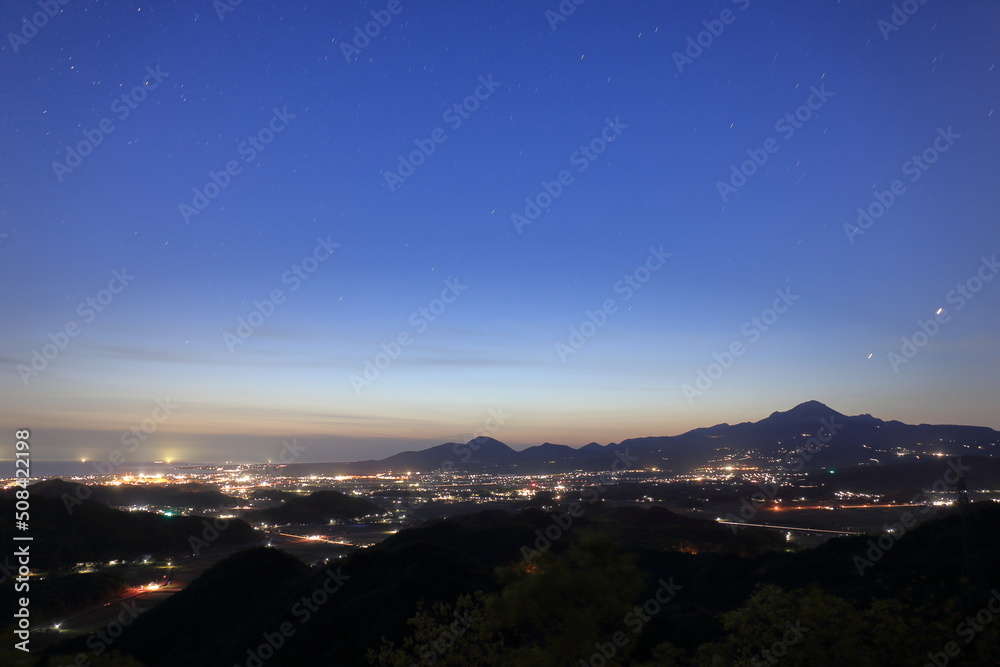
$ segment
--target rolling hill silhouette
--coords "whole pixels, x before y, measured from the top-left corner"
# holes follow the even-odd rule
[[[352,462],[292,464],[284,467],[285,474],[367,474],[396,471],[432,473],[436,471],[485,472],[531,474],[610,469],[619,451],[637,457],[636,467],[654,467],[675,472],[686,472],[725,458],[759,464],[792,461],[807,447],[815,450],[802,463],[802,470],[875,464],[883,465],[895,462],[901,452],[915,455],[992,456],[1000,442],[1000,432],[986,427],[951,425],[910,425],[897,421],[884,421],[869,414],[847,416],[813,399],[784,412],[776,411],[760,421],[735,424],[722,423],[677,435],[633,438],[604,445],[593,443],[577,448],[547,442],[518,451],[491,437],[478,437],[466,443],[446,443],[423,450],[402,452],[384,459]]]

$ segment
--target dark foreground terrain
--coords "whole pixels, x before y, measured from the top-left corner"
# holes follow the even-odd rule
[[[152,667],[403,665],[812,665],[1000,665],[1000,505],[987,502],[951,512],[909,530],[901,510],[901,529],[893,533],[836,538],[814,549],[790,552],[780,532],[738,529],[677,515],[665,509],[616,506],[584,500],[579,506],[564,506],[555,511],[479,512],[403,531],[370,548],[313,568],[279,550],[257,546],[231,555],[182,590],[145,613],[95,635],[76,637],[26,660],[12,649],[11,629],[5,633],[1,664],[62,665],[146,665]]]

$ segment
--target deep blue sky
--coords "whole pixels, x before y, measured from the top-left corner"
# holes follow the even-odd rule
[[[892,2],[586,2],[553,30],[545,13],[558,2],[409,3],[348,63],[341,47],[389,2],[283,3],[246,1],[219,17],[211,2],[69,2],[37,31],[23,26],[39,6],[18,0],[0,10],[2,82],[0,196],[0,339],[2,427],[34,429],[37,458],[107,458],[130,427],[157,416],[156,432],[126,459],[268,460],[292,437],[309,444],[303,460],[368,458],[488,431],[510,444],[606,442],[759,418],[811,398],[843,411],[916,422],[967,423],[997,427],[1000,287],[986,282],[970,301],[947,295],[979,272],[991,279],[997,269],[981,264],[998,252],[998,5],[927,2],[896,31],[884,32],[877,22],[891,19]],[[510,219],[565,169],[573,180],[537,219],[518,231]],[[717,185],[771,137],[778,150],[724,203]],[[438,128],[446,140],[394,191],[385,174]],[[285,299],[247,340],[229,346],[224,336],[277,288]],[[238,173],[187,225],[179,208],[232,160]],[[897,178],[906,189],[864,234],[849,235],[857,215]],[[370,384],[355,390],[366,363],[403,332],[411,343]],[[556,347],[610,298],[615,312],[571,355]],[[676,56],[725,10],[731,22],[679,73]],[[672,255],[631,297],[618,283],[660,248]],[[684,390],[736,341],[744,352],[699,395]],[[906,364],[890,358],[941,307],[943,324]],[[36,376],[23,369],[72,320],[80,329]],[[318,237],[340,245],[304,282],[284,274],[315,252]],[[952,140],[915,182],[905,165],[950,128]],[[481,79],[498,83],[458,127],[444,113],[477,90]],[[256,156],[239,148],[271,122],[276,109],[293,116]],[[765,332],[748,323],[774,303],[777,290],[789,290],[796,300]],[[54,167],[87,131],[102,141],[70,172]],[[601,135],[609,118],[626,126],[593,162],[575,152]],[[449,277],[465,287],[432,323],[416,314],[440,296]],[[791,135],[775,123],[811,100],[815,108]],[[119,294],[100,293],[121,269],[135,276]],[[112,300],[91,313],[88,297]],[[813,85],[833,95],[810,100]]]

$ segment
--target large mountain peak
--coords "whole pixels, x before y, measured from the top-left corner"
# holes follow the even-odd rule
[[[814,400],[810,400],[797,405],[789,410],[784,412],[777,411],[768,416],[767,420],[788,420],[792,419],[797,420],[815,419],[817,421],[822,418],[839,417],[844,417],[846,416],[818,401]]]
[[[506,444],[488,436],[479,436],[469,441],[466,445],[477,451],[495,452],[498,451],[506,453],[509,452],[514,453],[515,451]]]

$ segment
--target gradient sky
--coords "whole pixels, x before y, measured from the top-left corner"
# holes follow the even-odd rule
[[[68,2],[37,30],[25,26],[39,5],[17,0],[0,9],[2,81],[0,195],[0,403],[0,428],[31,428],[36,459],[107,458],[130,428],[161,418],[128,460],[268,461],[292,438],[309,445],[302,460],[359,460],[472,436],[480,428],[517,447],[548,441],[578,445],[756,419],[814,398],[838,410],[918,423],[966,423],[999,428],[1000,287],[985,281],[969,300],[949,293],[978,275],[992,279],[997,269],[982,264],[1000,250],[998,4],[928,2],[890,32],[893,2],[586,2],[557,23],[558,2],[399,3],[385,26],[347,61],[343,47],[389,2],[153,2]],[[533,222],[517,229],[511,218],[565,169],[572,179]],[[777,150],[724,202],[717,185],[770,139]],[[437,130],[445,139],[397,189],[385,175]],[[401,333],[410,344],[360,392],[351,380]],[[897,178],[906,189],[863,234],[849,235],[858,217]],[[276,289],[285,299],[237,345],[224,338]],[[890,357],[942,307],[942,324],[911,359],[894,367]],[[556,348],[609,299],[615,311],[570,355]],[[231,162],[235,175],[187,222],[180,208]],[[684,393],[736,341],[744,352],[698,396]],[[672,256],[631,295],[620,284],[660,248]],[[906,164],[950,128],[953,138],[915,182]],[[299,284],[289,271],[314,254],[318,237],[340,246]],[[776,123],[809,101],[812,87],[830,92],[791,133]],[[576,152],[602,134],[608,119],[620,121],[619,134],[593,161]],[[797,297],[765,332],[751,323],[771,306],[779,289]],[[271,124],[275,108],[286,115],[272,141],[250,155],[244,142]],[[69,171],[56,167],[87,133],[101,141]],[[678,56],[707,28],[723,30],[678,68]],[[450,304],[435,304],[450,277],[463,287]],[[119,294],[101,293],[121,270],[133,277]],[[466,118],[444,114],[480,90]],[[23,370],[61,340],[36,376]],[[421,307],[444,310],[422,325]],[[97,313],[86,300],[112,297]]]

